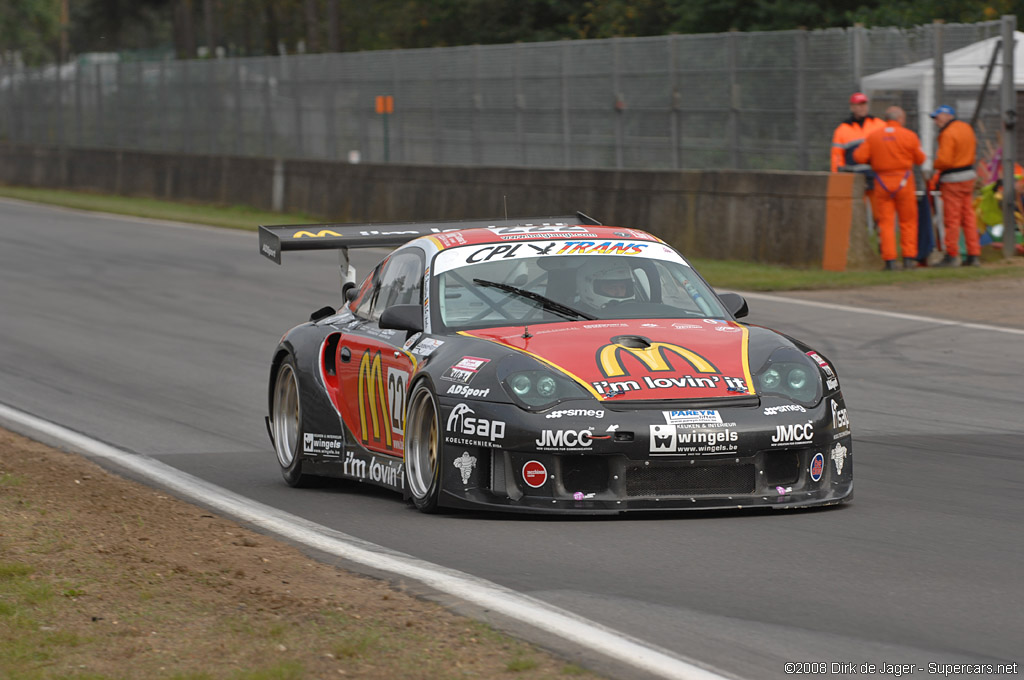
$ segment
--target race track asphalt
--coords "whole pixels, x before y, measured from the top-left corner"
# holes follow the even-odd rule
[[[92,214],[0,200],[0,402],[165,463],[257,500],[358,537],[502,584],[742,678],[782,678],[785,662],[912,663],[927,669],[926,663],[1024,662],[1024,384],[1024,335],[797,305],[781,299],[752,301],[750,320],[802,338],[829,356],[838,369],[855,434],[856,501],[847,506],[818,512],[732,513],[604,519],[544,519],[452,513],[431,517],[420,515],[391,493],[345,484],[310,490],[292,490],[281,481],[264,426],[268,361],[281,333],[339,297],[334,253],[288,253],[280,268],[258,254],[256,234]],[[364,274],[383,252],[354,252],[355,265]]]

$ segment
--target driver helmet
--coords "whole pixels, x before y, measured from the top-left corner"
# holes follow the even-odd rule
[[[602,308],[613,302],[620,302],[634,299],[635,287],[629,267],[625,265],[614,265],[604,258],[594,258],[594,261],[586,263],[580,267],[577,276],[577,292],[580,301],[594,308]]]

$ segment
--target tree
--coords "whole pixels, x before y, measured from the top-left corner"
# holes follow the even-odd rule
[[[5,63],[18,54],[26,65],[35,65],[54,61],[58,55],[60,32],[59,4],[53,0],[3,0],[0,4],[0,63]]]
[[[149,49],[170,41],[170,8],[173,0],[75,0],[70,3],[71,15],[71,44],[73,51],[78,53]]]
[[[936,18],[952,23],[956,22],[971,23],[996,19],[1005,14],[1015,14],[1021,4],[1012,0],[990,0],[986,3],[975,0],[896,0],[872,6],[861,5],[848,12],[848,19],[870,26],[896,26],[907,27],[930,23]],[[1022,17],[1018,12],[1018,24]]]

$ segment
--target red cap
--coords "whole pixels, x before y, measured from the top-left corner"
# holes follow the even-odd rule
[[[852,94],[850,98],[850,104],[854,104],[867,103],[869,100],[865,94],[861,92],[857,92]]]

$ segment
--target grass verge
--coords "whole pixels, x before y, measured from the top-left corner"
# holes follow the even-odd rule
[[[324,221],[299,213],[277,213],[240,205],[221,206],[193,203],[180,203],[155,199],[116,196],[91,193],[9,186],[0,186],[0,196],[75,209],[208,225],[229,228],[255,231],[260,224],[288,224]]]

